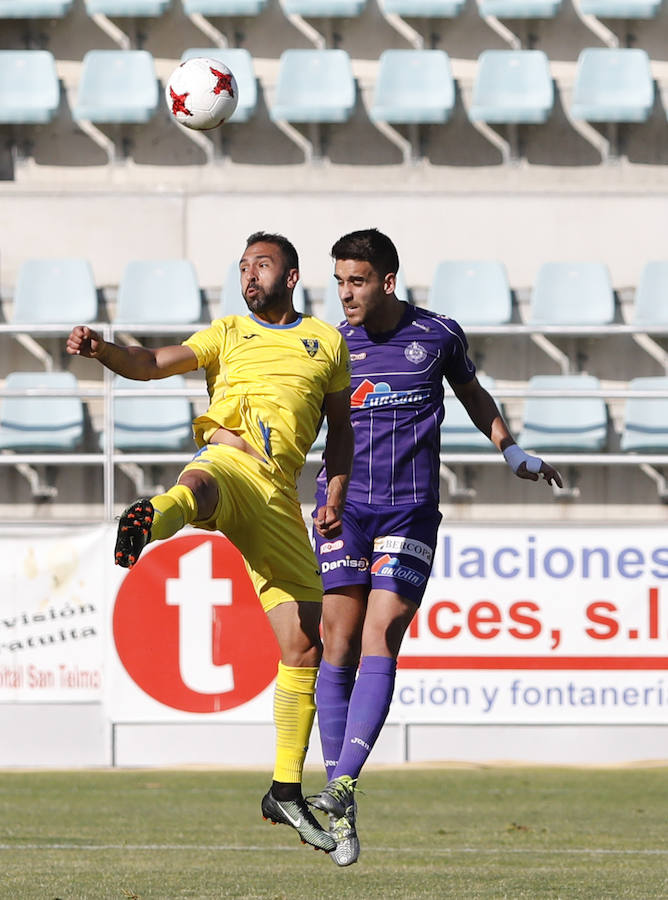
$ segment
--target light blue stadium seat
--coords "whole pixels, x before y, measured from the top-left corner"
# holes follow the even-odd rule
[[[456,397],[448,397],[445,404],[445,417],[441,427],[441,450],[446,456],[445,462],[447,463],[447,452],[467,452],[498,452],[493,443],[474,425],[464,407]],[[479,383],[493,396],[496,385],[495,380],[489,376],[480,374],[478,378]]]
[[[235,17],[258,16],[267,4],[267,0],[182,0],[183,9],[186,15],[199,14],[208,17]]]
[[[182,62],[194,57],[204,57],[220,61],[226,65],[234,74],[238,89],[238,102],[234,114],[227,120],[226,124],[246,122],[253,116],[257,107],[257,82],[251,55],[245,48],[223,48],[213,47],[211,48],[190,48],[183,53],[181,57]]]
[[[50,122],[56,115],[60,101],[60,90],[54,57],[50,52],[43,50],[0,50],[0,124],[42,124]]]
[[[150,120],[158,108],[158,84],[151,54],[142,50],[90,50],[84,56],[77,98],[73,111],[73,119],[104,123],[144,123]]]
[[[541,265],[532,292],[529,320],[531,324],[562,325],[604,325],[613,322],[615,312],[614,297],[607,266],[603,263],[589,262],[568,263],[564,262],[551,262]]]
[[[553,18],[557,13],[561,5],[561,0],[482,0],[479,4],[479,12],[483,17],[490,16],[498,18],[521,19],[542,19]]]
[[[13,323],[18,324],[48,323],[70,325],[94,322],[97,318],[98,300],[92,269],[87,260],[74,258],[32,259],[24,261],[19,271],[14,297]]]
[[[0,19],[8,18],[19,19],[48,18],[63,18],[69,11],[73,4],[73,0],[0,0]]]
[[[330,275],[326,283],[321,319],[331,324],[336,325],[344,320],[344,316],[340,299],[338,293],[337,283],[333,275]],[[395,294],[400,301],[409,301],[409,293],[406,282],[404,272],[401,266],[397,272]]]
[[[327,419],[324,418],[315,440],[309,452],[312,454],[321,454],[324,452],[328,431],[328,426]]]
[[[480,53],[469,116],[471,120],[492,123],[513,123],[522,124],[543,123],[548,119],[554,104],[553,84],[548,59],[544,52],[536,50],[487,50]]]
[[[459,15],[465,4],[465,0],[383,0],[382,4],[386,13],[398,15],[407,18],[453,18]]]
[[[101,14],[113,17],[159,17],[166,11],[172,0],[85,0],[85,5],[89,15]]]
[[[285,13],[317,18],[323,17],[332,18],[349,17],[353,18],[360,15],[366,4],[366,0],[284,0],[283,6]]]
[[[580,5],[581,12],[586,15],[591,15],[602,18],[633,20],[638,19],[650,19],[656,16],[663,0],[581,0]]]
[[[3,397],[0,415],[0,448],[20,452],[38,451],[43,452],[64,452],[77,450],[83,439],[84,431],[83,403],[79,397],[60,397],[38,395],[22,397]],[[77,390],[78,384],[75,376],[68,372],[13,372],[6,377],[5,386],[8,390],[46,389]]]
[[[239,263],[234,261],[228,266],[221,294],[221,316],[236,315],[246,316],[250,313],[241,291]],[[298,281],[293,294],[293,304],[296,312],[304,312],[306,308],[306,299],[302,283]]]
[[[496,325],[509,323],[512,315],[512,298],[505,267],[502,263],[495,261],[442,261],[438,264],[429,289],[427,306],[434,311],[452,318],[462,325]]]
[[[607,409],[602,397],[528,397],[525,405],[522,430],[518,438],[518,444],[528,451],[543,452],[599,452],[605,449],[607,441]],[[533,376],[528,383],[528,390],[596,390],[600,388],[600,382],[596,377],[587,375],[557,375],[553,376]]]
[[[577,65],[571,112],[573,118],[596,122],[644,122],[649,118],[654,104],[654,87],[648,54],[643,50],[632,48],[586,48],[580,52]]]
[[[281,54],[275,100],[270,112],[273,121],[333,123],[346,122],[353,113],[356,97],[350,57],[343,49],[296,49],[285,51]]]
[[[649,261],[644,266],[636,289],[633,316],[633,322],[637,325],[651,325],[668,324],[668,261]]]
[[[630,396],[626,402],[623,430],[620,445],[622,450],[649,453],[668,453],[668,398],[643,398]],[[629,382],[629,391],[647,391],[657,390],[668,391],[668,376],[656,376],[654,377],[636,377]]]
[[[189,399],[185,396],[175,397],[160,396],[160,392],[171,389],[183,389],[187,387],[185,379],[179,374],[147,383],[116,376],[113,383],[115,389],[146,390],[150,388],[152,394],[138,397],[114,397],[114,433],[116,450],[140,452],[145,450],[168,451],[176,452],[193,444],[192,425],[192,411]],[[99,439],[100,446],[104,448],[106,435],[100,434]]]
[[[115,323],[136,323],[156,325],[167,323],[197,323],[201,316],[201,297],[195,269],[190,261],[182,259],[172,260],[145,260],[131,261],[125,268],[119,285]]]
[[[445,52],[440,50],[409,50],[400,49],[385,51],[381,54],[373,101],[370,113],[371,120],[393,123],[443,123],[450,119],[455,103],[455,88],[449,58]]]

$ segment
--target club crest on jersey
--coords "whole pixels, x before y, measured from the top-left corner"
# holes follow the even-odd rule
[[[412,341],[406,348],[404,352],[406,359],[415,364],[418,364],[425,360],[427,356],[427,351],[416,341]]]
[[[319,347],[319,343],[318,339],[303,338],[302,342],[309,356],[312,358],[315,356],[318,351]]]

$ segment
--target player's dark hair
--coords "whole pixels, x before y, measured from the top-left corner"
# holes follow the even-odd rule
[[[341,237],[332,247],[331,254],[334,260],[344,260],[349,259],[369,262],[376,272],[381,278],[390,273],[396,274],[399,267],[399,262],[397,250],[390,238],[376,229],[372,228],[352,232]]]
[[[286,269],[299,268],[298,254],[294,246],[287,238],[280,234],[259,231],[252,234],[247,238],[246,249],[252,245],[260,242],[273,244],[279,247],[281,251],[286,265]]]

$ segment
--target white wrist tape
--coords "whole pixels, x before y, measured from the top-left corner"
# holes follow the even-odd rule
[[[503,451],[503,456],[515,474],[520,466],[524,461],[527,471],[533,473],[539,473],[543,462],[541,458],[527,454],[516,444],[512,444]]]

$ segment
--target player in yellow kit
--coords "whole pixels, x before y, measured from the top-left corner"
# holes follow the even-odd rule
[[[179,345],[157,348],[123,347],[107,341],[87,326],[75,326],[67,341],[67,353],[93,358],[120,375],[143,381],[205,368],[210,402],[207,412],[194,420],[194,436],[200,449],[167,493],[137,500],[121,515],[115,552],[117,564],[131,568],[148,542],[169,538],[186,525],[223,532],[239,548],[278,642],[281,652],[274,701],[277,748],[272,786],[261,802],[264,817],[294,827],[304,841],[328,852],[336,848],[333,838],[319,824],[302,798],[301,776],[315,711],[314,686],[322,649],[319,632],[323,586],[299,505],[296,481],[325,414],[329,422],[325,454],[329,478],[326,501],[316,515],[316,527],[325,538],[339,534],[353,448],[349,411],[350,364],[346,344],[334,327],[294,311],[292,295],[299,276],[297,252],[284,236],[259,232],[250,236],[240,264],[241,285],[250,315],[220,318]]]

